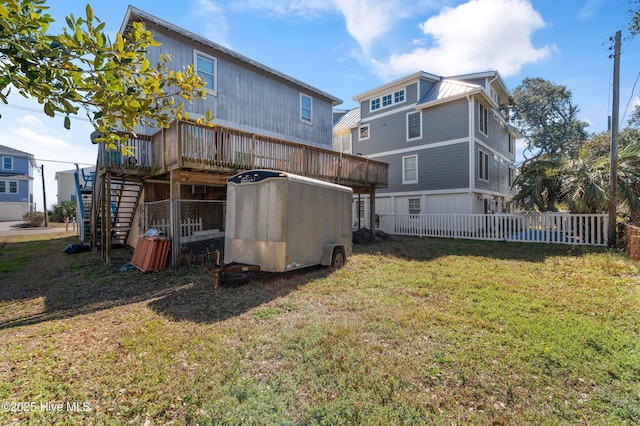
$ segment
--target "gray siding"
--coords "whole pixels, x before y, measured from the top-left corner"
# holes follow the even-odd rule
[[[394,110],[405,107],[408,105],[415,104],[418,99],[418,85],[417,82],[408,85],[404,87],[405,91],[405,98],[404,102],[400,102],[377,110],[372,113],[370,110],[370,99],[360,102],[361,113],[361,117],[364,121],[370,117],[374,117],[379,114],[387,113]],[[381,92],[381,95],[387,94],[391,94],[403,88],[399,88],[397,89],[391,89],[387,92]],[[374,99],[378,96],[374,97]]]
[[[475,153],[474,166],[475,186],[477,189],[502,193],[509,193],[508,176],[509,163],[496,156],[485,148],[476,144]],[[489,154],[489,181],[481,180],[478,176],[479,158],[478,158],[480,150]]]
[[[221,52],[149,23],[147,26],[162,45],[149,54],[152,65],[157,62],[159,53],[169,53],[173,59],[169,65],[172,70],[179,70],[193,63],[194,49],[211,56],[217,58],[217,95],[207,95],[207,99],[184,105],[185,110],[192,114],[204,114],[209,108],[215,116],[218,122],[244,130],[252,131],[331,149],[332,143],[332,104],[330,100],[275,76],[260,68],[254,68]],[[313,108],[312,125],[300,122],[300,92],[313,98]]]
[[[451,140],[462,138],[468,138],[469,134],[469,111],[467,99],[461,99],[432,107],[423,110],[423,134],[424,142],[429,143],[441,142]]]
[[[461,143],[448,146],[426,149],[420,151],[387,156],[376,159],[389,164],[389,188],[376,191],[382,193],[416,191],[442,190],[468,188],[468,143]],[[418,154],[418,184],[402,184],[402,157]]]
[[[370,133],[370,139],[362,141],[358,140],[358,131],[354,135],[353,152],[358,152],[364,155],[369,155],[399,149],[422,146],[428,144],[448,141],[468,137],[468,104],[466,100],[462,99],[422,110],[422,138],[410,141],[406,139],[407,114],[416,111],[412,110],[405,110],[376,119],[362,120],[361,125],[369,123]]]

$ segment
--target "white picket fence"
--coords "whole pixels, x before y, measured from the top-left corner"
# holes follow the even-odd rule
[[[188,218],[183,220],[180,224],[180,236],[184,238],[184,237],[188,237],[198,232],[202,231],[202,218],[192,219]],[[165,233],[165,235],[171,235],[171,229],[169,221],[163,218],[162,219],[151,221],[148,228],[155,228]]]
[[[407,214],[379,214],[379,229],[390,234],[415,236],[523,242],[532,242],[566,244],[604,246],[608,244],[608,214],[581,214],[522,212],[507,214],[444,214],[440,215],[430,214],[413,215]]]

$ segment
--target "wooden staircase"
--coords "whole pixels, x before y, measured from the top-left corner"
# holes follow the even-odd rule
[[[110,262],[110,248],[114,245],[125,245],[131,229],[138,202],[142,189],[143,181],[137,178],[122,176],[114,176],[108,171],[99,176],[94,186],[91,208],[91,227],[92,231],[91,240],[94,249],[100,248],[106,263]]]

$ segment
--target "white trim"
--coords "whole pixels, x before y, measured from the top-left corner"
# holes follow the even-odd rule
[[[427,79],[436,82],[441,80],[441,77],[421,71],[420,71],[386,84],[356,95],[351,98],[354,100],[360,102],[365,101],[370,98],[377,97],[381,94],[400,87],[405,86],[405,87],[413,83],[422,79]]]
[[[20,189],[19,185],[19,181],[14,179],[0,179],[0,183],[1,182],[5,183],[5,190],[4,192],[0,192],[0,194],[18,194]],[[11,186],[11,183],[15,183],[16,190],[15,192],[11,192],[10,190]]]
[[[475,98],[472,96],[467,96],[468,104],[468,110],[469,118],[468,123],[469,141],[476,142],[475,133],[475,116],[474,112]],[[469,192],[473,191],[475,187],[475,143],[469,142],[469,161]]]
[[[376,199],[386,197],[401,197],[412,196],[416,194],[429,195],[446,195],[450,194],[452,195],[469,194],[469,188],[457,188],[453,189],[433,190],[400,191],[402,192],[390,192],[388,193],[376,191]]]
[[[217,97],[218,84],[217,79],[218,75],[217,68],[217,58],[200,51],[194,48],[193,54],[193,58],[194,68],[197,75],[198,71],[197,63],[198,55],[205,59],[210,60],[213,64],[213,72],[214,88],[212,89],[206,86],[205,87],[207,93]]]
[[[452,145],[469,142],[468,138],[460,138],[452,140],[434,143],[412,147],[410,147],[389,151],[367,155],[367,158],[377,158],[392,155],[412,152],[417,151],[421,151],[426,149],[442,147]]]
[[[418,154],[412,154],[414,155],[404,156],[402,158],[402,184],[417,184],[419,183],[418,172]],[[406,174],[405,164],[405,160],[414,157],[415,159],[415,172],[416,176],[415,180],[405,180]]]
[[[360,141],[369,140],[371,135],[370,123],[366,123],[358,126],[357,133],[358,131],[358,141]],[[361,128],[362,128],[365,127],[367,128],[367,136],[365,137],[361,137]]]
[[[300,107],[299,111],[300,117],[300,122],[304,123],[305,124],[312,125],[313,123],[313,97],[300,92]],[[309,119],[304,118],[303,115],[303,98],[308,98],[310,102],[309,113]]]
[[[406,113],[406,141],[408,142],[422,139],[423,136],[422,131],[422,115],[421,111],[412,111]],[[417,114],[419,118],[419,135],[416,137],[410,138],[409,131],[409,117],[413,114]]]
[[[406,86],[392,91],[381,95],[374,98],[369,99],[369,113],[371,114],[378,111],[389,108],[397,104],[403,103],[407,101],[406,92],[407,94]],[[372,104],[375,100],[379,101],[379,106],[374,111]],[[402,101],[396,101],[396,95],[400,92],[402,92]],[[390,97],[390,104],[384,105],[384,97]]]
[[[475,144],[480,146],[487,151],[490,151],[491,154],[498,157],[502,160],[510,165],[515,165],[515,162],[511,159],[497,151],[493,148],[488,145],[483,141],[479,139],[475,138]]]
[[[478,109],[479,113],[479,125],[478,129],[479,133],[483,135],[488,137],[489,132],[488,131],[489,120],[488,115],[488,109],[480,102],[478,103],[479,107]],[[484,129],[483,131],[482,127],[483,125]],[[486,116],[486,120],[484,119]],[[484,115],[483,113],[484,110]]]
[[[385,117],[402,112],[409,110],[415,110],[416,108],[416,104],[410,104],[412,105],[405,106],[400,108],[394,109],[376,114],[368,116],[362,119],[362,121],[373,121],[373,120]]]

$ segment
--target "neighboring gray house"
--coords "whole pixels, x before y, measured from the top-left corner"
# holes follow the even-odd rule
[[[442,77],[422,72],[416,73],[357,95],[353,98],[361,105],[334,118],[334,149],[389,163],[389,188],[377,190],[374,213],[417,214],[475,214],[504,212],[509,209],[510,188],[515,172],[515,140],[519,132],[508,121],[509,92],[498,72],[490,71],[451,77]],[[358,209],[361,218],[367,218],[369,203],[362,199]]]
[[[5,146],[0,145],[0,221],[18,221],[23,219],[23,215],[33,211],[33,168],[37,166],[34,155]]]

